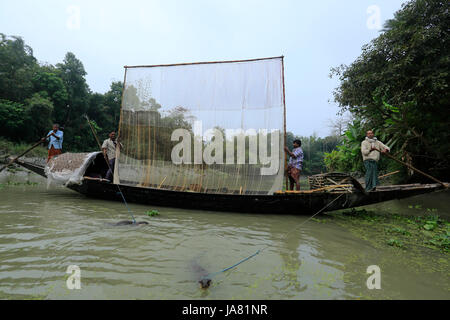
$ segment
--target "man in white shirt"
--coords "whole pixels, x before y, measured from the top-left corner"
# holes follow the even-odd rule
[[[104,140],[103,144],[102,145],[102,150],[109,164],[109,168],[106,174],[105,180],[106,179],[112,182],[113,176],[115,163],[116,151],[116,145],[117,145],[115,132],[114,131],[109,134],[109,139]]]
[[[366,170],[365,179],[365,188],[367,192],[374,190],[379,183],[378,178],[378,168],[377,163],[380,158],[380,152],[385,153],[390,151],[390,148],[385,145],[381,142],[376,139],[372,130],[367,131],[365,140],[361,144],[361,152],[363,157],[364,165]]]

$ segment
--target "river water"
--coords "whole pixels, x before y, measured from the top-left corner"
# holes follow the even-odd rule
[[[33,174],[23,172],[19,175],[0,175],[0,299],[328,299],[450,299],[450,270],[433,270],[433,262],[438,259],[448,260],[448,255],[435,250],[425,252],[420,263],[414,262],[411,253],[389,247],[380,249],[350,233],[346,228],[332,223],[316,223],[300,216],[252,215],[186,210],[129,204],[138,221],[148,221],[148,225],[115,227],[110,224],[130,218],[123,203],[90,199],[62,187],[47,186],[46,180]],[[380,208],[397,212],[407,211],[408,204],[431,205],[448,218],[450,193],[445,192],[401,201],[393,201],[383,204]],[[200,277],[198,266],[212,273],[222,270],[257,252],[261,247],[265,250],[231,270],[214,276],[209,290],[200,289],[197,282]],[[368,290],[366,283],[369,275],[366,268],[371,265],[379,265],[381,272],[381,290]],[[81,288],[72,290],[67,288],[67,268],[72,265],[79,266]],[[8,181],[34,182],[38,185],[4,184]],[[160,211],[158,216],[148,217],[145,212],[154,209]]]

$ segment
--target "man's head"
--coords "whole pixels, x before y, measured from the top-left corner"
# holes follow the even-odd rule
[[[369,139],[373,139],[374,135],[373,131],[372,130],[368,130],[366,134],[366,135]]]
[[[52,125],[54,126],[52,127],[54,132],[56,132],[59,128],[59,124],[56,123]]]
[[[109,138],[114,141],[116,138],[116,134],[114,131],[109,134]]]
[[[301,146],[301,140],[296,139],[296,140],[293,141],[293,144],[294,148],[297,148]]]

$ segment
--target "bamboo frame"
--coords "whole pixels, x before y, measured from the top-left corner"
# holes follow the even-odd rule
[[[120,111],[119,124],[117,136],[117,140],[119,148],[116,148],[116,156],[117,162],[116,160],[114,166],[113,183],[116,184],[120,184],[120,177],[118,172],[119,162],[119,158],[121,150],[120,144],[120,140],[121,126],[123,114],[123,106],[124,98],[125,86],[126,80],[127,70],[125,69],[123,85],[122,89],[122,93]]]
[[[190,65],[207,64],[211,64],[230,63],[249,62],[266,60],[275,59],[284,59],[284,56],[278,56],[276,57],[258,58],[243,60],[238,60],[220,61],[198,62],[183,63],[171,64],[148,65],[146,65],[124,66],[125,69],[130,68],[141,68],[162,67],[181,66]]]
[[[281,60],[282,67],[281,74],[283,97],[283,119],[284,141],[284,145],[286,145],[286,110],[285,93],[284,70],[284,56],[277,56],[275,57],[259,58],[238,60],[216,61],[182,63],[170,64],[146,65],[124,66],[125,70],[123,88],[123,92],[125,92],[127,74],[127,70],[133,68],[144,68],[165,67],[210,64],[239,63],[253,62],[269,60]],[[213,183],[216,177],[217,179],[217,190],[221,190],[220,185],[224,182],[214,174],[212,177],[207,176],[204,180],[203,178],[203,166],[197,182],[201,189],[205,183],[205,179],[209,182],[210,177]],[[239,186],[239,174],[242,170],[241,166],[237,166],[237,172],[234,190],[240,186],[239,192],[242,193],[246,190],[247,184]],[[154,159],[150,160],[151,165],[147,168],[146,175],[143,182],[145,183],[149,180],[153,173],[153,165]],[[123,120],[124,112],[124,95],[122,94],[121,110],[120,117],[120,124]],[[138,141],[142,133],[139,127],[139,120],[136,119],[137,122],[135,126],[137,130]],[[153,149],[155,155],[156,142],[154,139],[153,144],[149,145],[149,150]],[[143,149],[137,144],[137,153],[139,159]],[[183,184],[182,189],[186,189],[186,171],[183,178]],[[284,152],[284,171],[286,171],[287,161],[287,157]],[[161,188],[167,177],[167,175],[159,184],[158,188]],[[119,126],[119,136],[124,129]],[[155,126],[153,129],[153,138],[155,138]],[[288,188],[288,180],[286,176],[286,188]],[[176,183],[178,186],[178,177]]]
[[[379,176],[378,179],[382,179],[392,175],[396,174],[400,172],[400,170],[399,170],[383,175]]]
[[[284,69],[284,55],[281,60],[282,62],[282,76],[283,96],[283,107],[284,127],[284,141],[283,145],[284,161],[284,169],[283,176],[285,173],[286,177],[285,180],[286,186],[286,190],[289,190],[289,184],[288,186],[289,181],[287,171],[287,156],[285,150],[284,152],[284,147],[286,147],[287,140],[286,123],[286,111],[285,94],[285,90]]]
[[[296,190],[278,191],[274,193],[276,194],[306,194],[324,191],[328,190],[332,190],[338,188],[350,188],[354,186],[351,184],[340,184],[342,185],[337,185],[329,186],[317,189],[309,190]],[[338,192],[350,192],[348,191],[338,190],[340,191]]]

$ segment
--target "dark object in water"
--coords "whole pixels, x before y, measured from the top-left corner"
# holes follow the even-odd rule
[[[113,226],[117,226],[130,225],[146,225],[150,223],[143,221],[142,221],[134,223],[132,222],[134,221],[124,220],[122,221],[121,221],[117,223],[113,224]]]
[[[198,280],[198,282],[200,285],[201,289],[205,289],[209,288],[212,282],[212,280],[206,277],[210,274],[203,268],[194,261],[192,265],[193,269],[196,274],[200,276],[200,280]]]
[[[203,289],[207,289],[211,285],[212,281],[211,279],[203,278],[198,281],[199,283],[201,288]]]

